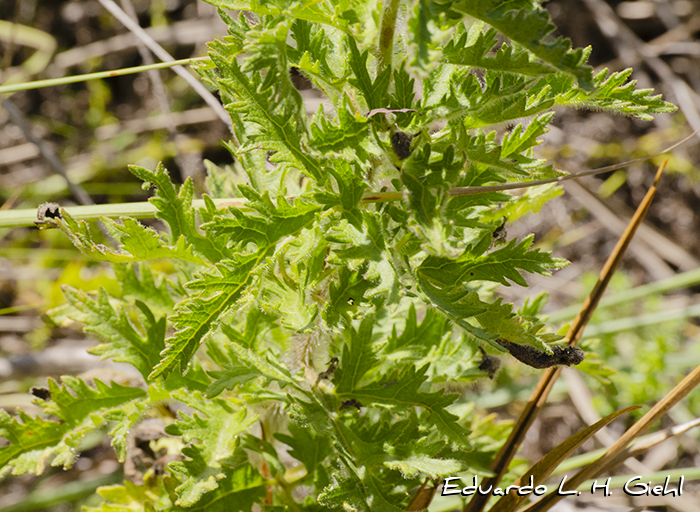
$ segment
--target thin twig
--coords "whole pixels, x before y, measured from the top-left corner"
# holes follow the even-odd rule
[[[112,0],[98,0],[102,5],[138,38],[160,59],[165,62],[176,60],[159,44],[136,23]],[[204,100],[232,130],[232,124],[229,115],[213,94],[207,90],[202,83],[181,66],[174,66],[172,70],[185,80]]]
[[[147,73],[152,85],[154,95],[158,104],[166,127],[168,132],[168,140],[174,144],[176,149],[175,159],[180,169],[181,180],[184,182],[187,176],[185,159],[182,156],[182,145],[178,139],[176,127],[171,115],[171,111],[167,92],[158,70],[149,70]],[[137,49],[145,65],[151,65],[155,63],[153,56],[146,46],[141,40],[137,40]],[[135,23],[139,23],[137,13],[131,0],[121,0],[125,12]]]
[[[618,439],[598,460],[582,469],[562,486],[564,491],[575,489],[586,480],[597,476],[611,468],[613,463],[618,463],[618,457],[632,441],[644,433],[652,425],[661,418],[676,404],[694,389],[700,382],[700,366],[698,366],[655,405],[639,420]],[[524,512],[543,512],[549,509],[564,496],[557,493],[552,493],[524,510]]]
[[[12,121],[22,132],[26,140],[34,144],[38,149],[41,155],[55,172],[64,178],[70,191],[74,198],[79,204],[86,205],[91,205],[95,204],[89,194],[79,185],[72,182],[66,172],[64,165],[53,152],[49,149],[44,141],[34,136],[30,127],[23,113],[8,99],[3,99],[2,104],[9,114]]]
[[[589,211],[592,216],[599,220],[606,229],[617,238],[622,235],[628,223],[626,222],[605,206],[601,200],[578,182],[568,182],[565,188],[567,195],[574,198],[578,203]],[[643,266],[653,281],[665,279],[675,275],[675,272],[655,250],[655,246],[651,246],[644,241],[639,231],[629,250],[630,254]]]
[[[87,61],[104,56],[108,54],[128,50],[136,46],[135,38],[128,32],[123,34],[119,34],[109,38],[101,39],[85,45],[72,48],[56,54],[49,69],[54,76],[64,73],[66,69],[80,65]],[[225,29],[219,32],[218,27],[216,33],[212,34],[212,25],[217,22],[210,19],[188,19],[167,25],[147,27],[143,29],[156,41],[160,44],[177,44],[182,46],[195,45],[199,46],[211,40],[213,36],[222,36],[226,33]]]
[[[665,160],[657,172],[654,183],[643,199],[629,225],[602,269],[598,281],[581,308],[579,313],[572,323],[566,337],[570,346],[575,346],[580,338],[611,278],[621,261],[625,251],[637,228],[641,223],[650,206],[666,162]],[[495,474],[483,483],[484,487],[497,486],[505,473],[510,463],[539,412],[544,406],[549,395],[563,367],[549,368],[544,372],[523,411],[514,426],[508,439],[494,460],[490,469]],[[483,510],[490,496],[477,494],[464,508],[464,512],[479,512]]]
[[[580,312],[574,320],[566,337],[570,345],[576,345],[597,306],[599,301],[618,267],[627,248],[638,227],[647,213],[657,189],[659,181],[667,162],[665,159],[658,170],[653,184],[646,194],[618,243],[602,269],[598,281],[582,306]]]
[[[459,187],[450,190],[450,195],[454,196],[469,195],[518,189],[566,181],[586,176],[594,175],[621,169],[630,165],[657,157],[676,148],[689,140],[700,132],[700,127],[685,138],[673,145],[654,155],[635,159],[618,164],[611,165],[589,170],[582,171],[548,179],[510,183],[491,186]]]

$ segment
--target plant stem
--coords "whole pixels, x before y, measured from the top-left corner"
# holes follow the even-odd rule
[[[163,62],[154,64],[86,74],[50,79],[0,86],[0,93],[8,93],[41,88],[82,82],[99,79],[138,73],[150,70],[169,68],[180,65],[187,65],[196,62],[208,59],[208,57],[197,57],[166,62]]]
[[[387,67],[391,67],[393,54],[393,42],[395,31],[395,27],[399,4],[399,0],[384,0],[381,17],[379,39],[377,53],[378,62],[377,75],[380,75]]]
[[[532,187],[550,183],[564,181],[624,168],[634,163],[651,159],[670,151],[681,145],[699,132],[695,132],[675,144],[654,155],[599,168],[573,173],[550,179],[509,183],[491,186],[453,187],[449,192],[450,196],[473,195],[484,193]],[[110,217],[128,216],[136,218],[154,218],[156,210],[154,206],[147,202],[137,202],[102,205],[69,207],[65,209],[69,214],[78,220],[98,220],[101,216]],[[23,209],[21,210],[0,210],[0,228],[32,226],[36,218],[36,209]],[[362,204],[381,203],[402,200],[404,192],[400,191],[390,191],[388,192],[367,192],[363,194]],[[232,206],[245,207],[246,200],[241,198],[226,198],[213,200],[218,207]],[[191,203],[196,208],[204,207],[204,200],[196,200]],[[287,196],[288,200],[296,198]]]
[[[599,307],[607,307],[633,301],[639,299],[652,295],[659,294],[677,289],[686,288],[696,285],[700,282],[700,269],[694,269],[689,271],[655,282],[633,288],[600,301]],[[578,312],[580,305],[575,305],[551,313],[548,318],[548,323],[558,323],[574,317]]]
[[[65,207],[65,211],[77,220],[95,221],[102,217],[114,218],[124,216],[135,218],[155,218],[157,209],[149,202],[133,202],[129,203]],[[20,209],[0,211],[0,228],[34,226],[37,219],[37,209]],[[402,192],[377,192],[365,194],[362,202],[369,203],[394,201],[402,199]],[[246,199],[239,198],[212,199],[218,208],[223,208],[229,206],[235,206],[239,208],[245,208]],[[204,200],[194,200],[191,205],[195,208],[205,207]],[[285,199],[295,199],[289,197]]]

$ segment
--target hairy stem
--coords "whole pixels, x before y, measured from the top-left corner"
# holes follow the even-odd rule
[[[393,42],[395,31],[396,21],[399,4],[399,0],[385,0],[383,6],[380,24],[380,31],[377,52],[378,64],[377,75],[381,74],[387,67],[391,67],[392,63],[393,49]]]
[[[573,173],[550,179],[509,183],[491,186],[465,187],[452,188],[449,192],[450,196],[472,195],[490,192],[525,188],[564,181],[624,168],[632,164],[654,158],[674,149],[696,135],[697,131],[677,143],[656,154],[600,168]],[[95,221],[102,217],[112,217],[129,216],[135,218],[153,218],[156,211],[155,207],[148,202],[128,203],[67,207],[66,211],[77,220]],[[35,225],[37,209],[0,210],[0,228],[30,226]],[[400,191],[388,191],[386,192],[367,192],[363,194],[362,204],[381,203],[402,200],[404,192]],[[245,208],[246,199],[241,198],[212,199],[218,208],[230,206]],[[193,200],[192,205],[197,209],[205,206],[203,200]],[[287,197],[286,200],[294,200],[296,197]]]

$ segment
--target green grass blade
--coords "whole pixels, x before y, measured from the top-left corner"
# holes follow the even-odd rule
[[[82,82],[99,79],[138,73],[150,70],[169,68],[179,65],[186,65],[209,59],[206,57],[197,57],[166,62],[162,62],[154,64],[86,74],[50,79],[0,86],[0,94],[36,89],[41,88]]]
[[[686,288],[700,283],[700,269],[694,269],[669,278],[645,285],[639,286],[607,298],[600,301],[599,306],[604,308],[643,298],[652,295],[659,294],[678,289]],[[580,305],[574,305],[569,307],[561,309],[550,314],[548,321],[552,323],[558,323],[573,318],[580,309]]]

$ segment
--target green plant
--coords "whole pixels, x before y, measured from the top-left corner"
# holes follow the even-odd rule
[[[265,2],[211,1],[223,9],[246,11],[235,18],[222,11],[230,36],[210,44],[209,58],[196,65],[204,80],[217,89],[233,123],[235,137],[226,143],[235,163],[225,170],[209,163],[208,189],[201,207],[193,207],[194,184],[173,185],[165,169],[130,168],[154,193],[151,203],[170,232],[157,232],[128,217],[102,220],[119,248],[99,244],[87,224],[62,211],[44,222],[60,227],[83,253],[113,265],[121,293],[64,288],[67,304],[50,313],[56,323],[80,322],[104,341],[91,352],[136,367],[144,382],[142,386],[66,377],[37,399],[46,416],[0,414],[0,432],[11,443],[0,450],[0,467],[15,474],[42,472],[46,464],[71,466],[87,433],[107,428],[120,461],[139,466],[132,474],[138,482],[102,488],[102,510],[250,510],[253,504],[297,510],[414,510],[424,482],[466,471],[485,474],[499,442],[508,434],[503,426],[477,416],[459,394],[444,392],[487,375],[485,360],[509,352],[523,362],[541,367],[580,362],[580,350],[551,345],[562,338],[537,318],[547,297],[536,297],[518,310],[495,296],[495,285],[527,285],[522,272],[547,275],[567,262],[531,247],[533,237],[508,241],[505,222],[535,211],[562,191],[552,184],[515,196],[498,191],[461,195],[463,188],[554,178],[562,174],[532,153],[558,105],[604,109],[646,119],[675,108],[628,80],[630,72],[594,74],[585,63],[588,53],[555,36],[546,12],[534,1],[356,2]],[[323,93],[327,102],[310,118],[290,73],[301,75]],[[156,437],[133,440],[146,418],[155,418],[165,427]],[[238,205],[219,209],[214,199],[233,197]],[[171,270],[156,269],[150,262],[167,258]],[[511,123],[517,126],[500,136],[492,127]]]

